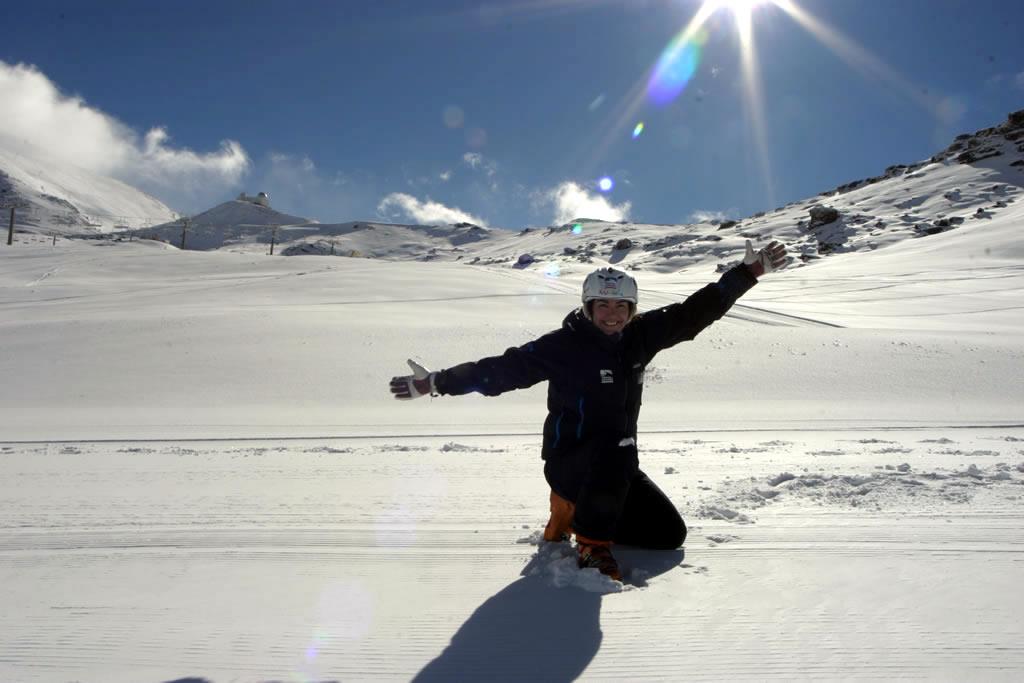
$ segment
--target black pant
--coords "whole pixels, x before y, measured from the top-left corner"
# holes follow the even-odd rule
[[[663,492],[639,469],[635,446],[602,446],[591,444],[572,452],[549,456],[545,464],[545,476],[553,491],[576,505],[573,527],[577,534],[596,540],[612,540],[617,543],[653,549],[676,549],[683,544],[687,532],[685,524],[675,507]]]

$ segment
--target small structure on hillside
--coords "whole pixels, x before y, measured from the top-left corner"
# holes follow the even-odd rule
[[[255,196],[250,196],[243,192],[238,196],[238,200],[256,204],[265,207],[270,208],[270,200],[269,195],[265,192],[260,192]]]

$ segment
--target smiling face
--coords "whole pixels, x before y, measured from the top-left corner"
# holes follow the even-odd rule
[[[604,333],[610,335],[621,332],[632,318],[633,308],[631,303],[623,300],[603,299],[595,299],[590,304],[592,308],[591,320],[597,328]]]

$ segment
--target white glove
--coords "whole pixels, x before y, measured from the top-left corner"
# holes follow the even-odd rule
[[[765,247],[755,252],[750,240],[746,240],[746,252],[743,263],[749,266],[755,277],[781,269],[788,264],[787,251],[783,244],[774,240]]]
[[[410,400],[427,395],[438,396],[435,383],[436,372],[431,372],[411,359],[408,359],[408,363],[414,374],[412,375],[393,377],[390,382],[390,390],[396,399],[403,400]]]

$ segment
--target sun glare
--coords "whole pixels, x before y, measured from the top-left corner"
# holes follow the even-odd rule
[[[756,6],[767,4],[771,0],[707,0],[706,4],[713,10],[722,9],[726,9],[735,14],[749,14]]]
[[[675,103],[702,69],[706,47],[716,35],[733,24],[739,48],[744,107],[751,139],[762,174],[768,203],[775,204],[774,185],[769,154],[764,101],[756,45],[755,22],[772,19],[767,14],[776,9],[787,15],[851,66],[865,75],[879,79],[934,113],[939,105],[932,96],[924,95],[909,81],[864,48],[800,7],[797,0],[703,0],[692,17],[669,41],[647,74],[645,81],[639,81],[615,104],[608,116],[607,133],[595,144],[588,145],[587,159],[581,166],[592,168],[602,162],[617,136],[630,129],[634,140],[646,129],[638,122],[645,104],[663,108]],[[732,22],[712,21],[721,10],[732,17]],[[591,104],[590,111],[596,109],[597,104]],[[533,0],[542,3],[555,0]],[[584,2],[596,0],[574,0]]]

